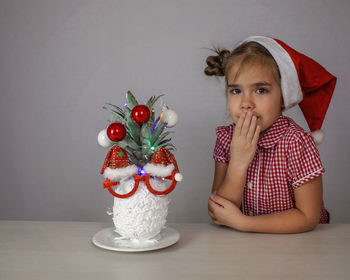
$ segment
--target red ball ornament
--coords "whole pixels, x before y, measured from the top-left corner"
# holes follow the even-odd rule
[[[123,140],[126,135],[126,130],[123,124],[118,122],[117,122],[109,125],[107,129],[107,135],[110,140],[116,142]]]
[[[132,109],[131,116],[134,121],[139,124],[142,124],[146,122],[150,119],[150,111],[148,107],[144,105],[137,105]]]

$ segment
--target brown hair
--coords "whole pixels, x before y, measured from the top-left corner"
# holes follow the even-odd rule
[[[266,48],[259,44],[255,42],[247,42],[242,44],[237,47],[231,52],[227,49],[215,48],[212,50],[218,55],[214,56],[209,56],[206,60],[207,66],[204,71],[205,74],[209,76],[226,76],[228,72],[235,63],[240,59],[240,64],[236,76],[241,72],[243,66],[248,65],[252,65],[256,64],[270,67],[274,78],[280,86],[280,78],[281,78],[278,66],[274,59],[270,53]]]

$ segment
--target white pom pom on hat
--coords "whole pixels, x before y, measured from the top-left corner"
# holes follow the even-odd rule
[[[278,66],[281,76],[281,88],[285,109],[288,109],[298,104],[314,137],[316,144],[320,144],[323,140],[324,134],[321,130],[322,124],[335,88],[337,78],[331,74],[323,67],[315,61],[307,56],[296,51],[280,40],[268,37],[260,36],[251,36],[239,43],[239,45],[243,43],[252,41],[258,43],[266,48],[270,53],[276,62]]]
[[[311,132],[311,136],[312,135],[314,139],[316,144],[321,144],[323,141],[325,136],[324,132],[320,129],[321,130],[318,130]]]

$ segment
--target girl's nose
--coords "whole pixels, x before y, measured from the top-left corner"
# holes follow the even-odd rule
[[[243,96],[241,102],[241,109],[245,111],[245,110],[249,111],[247,110],[253,110],[255,107],[254,103],[251,97],[247,96]]]

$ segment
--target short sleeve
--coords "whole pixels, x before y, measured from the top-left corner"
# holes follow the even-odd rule
[[[217,134],[216,144],[214,150],[213,157],[215,161],[224,163],[228,163],[230,159],[230,146],[232,139],[232,125],[230,126],[223,126],[216,128],[216,136]]]
[[[288,180],[291,182],[293,189],[297,188],[302,185],[324,173],[324,169],[321,162],[319,153],[317,149],[314,141],[312,137],[308,132],[302,132],[298,133],[292,141],[289,147],[288,160]]]

